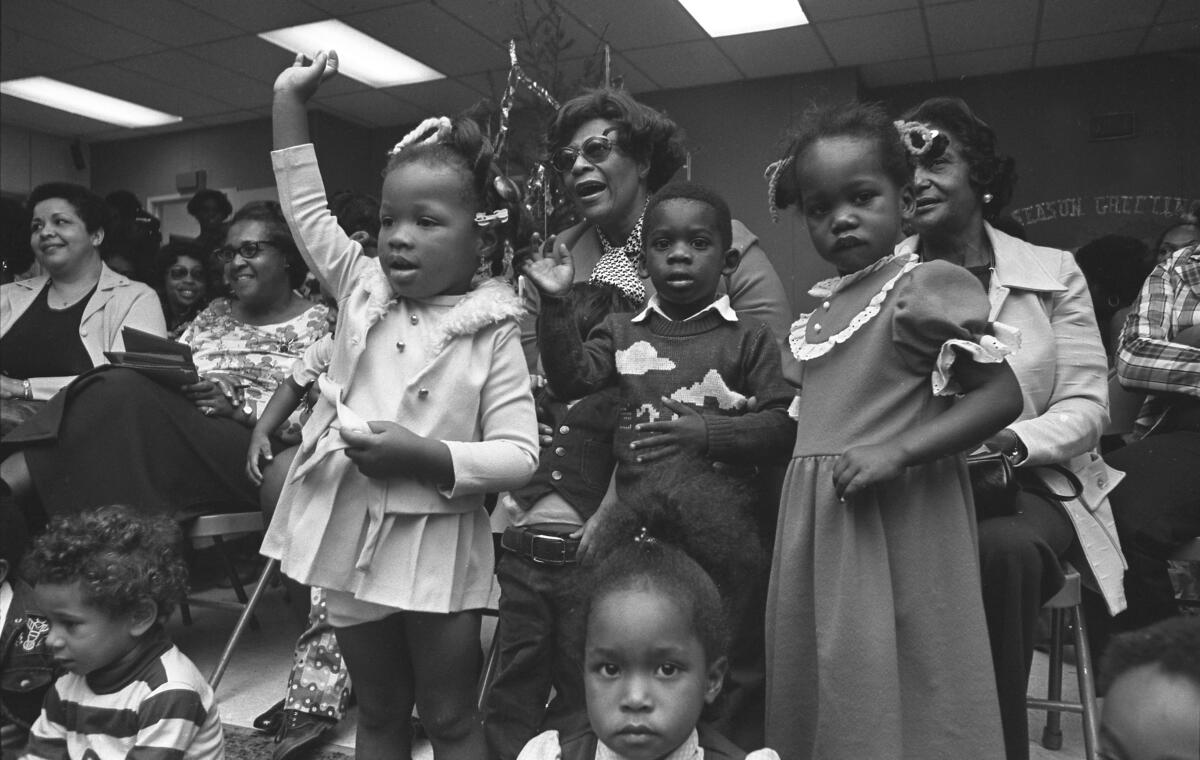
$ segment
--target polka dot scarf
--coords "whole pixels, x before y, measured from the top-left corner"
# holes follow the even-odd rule
[[[644,217],[644,210],[623,245],[619,247],[614,246],[597,226],[596,231],[602,246],[603,254],[595,266],[589,279],[590,283],[607,285],[618,289],[627,297],[640,306],[646,301],[646,292],[638,268],[637,263],[642,255],[642,236]]]

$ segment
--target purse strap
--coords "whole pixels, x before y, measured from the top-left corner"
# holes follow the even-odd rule
[[[1059,494],[1046,487],[1043,480],[1040,486],[1029,487],[1022,484],[1023,490],[1038,494],[1059,502],[1073,501],[1081,497],[1083,492],[1083,485],[1077,476],[1069,469],[1060,464],[1043,465],[1055,471],[1064,476],[1073,491],[1071,494]]]

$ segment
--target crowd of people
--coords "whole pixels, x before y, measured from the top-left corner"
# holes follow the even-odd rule
[[[1032,244],[1002,214],[1016,183],[1016,165],[987,123],[958,98],[932,98],[895,117],[876,104],[817,105],[805,112],[767,173],[771,211],[792,209],[837,275],[812,287],[820,306],[796,320],[772,261],[715,188],[673,180],[685,157],[679,126],[619,89],[590,90],[562,104],[546,129],[546,161],[574,211],[570,226],[542,240],[480,126],[470,119],[429,118],[390,150],[377,196],[326,193],[305,104],[338,69],[334,52],[299,58],[274,83],[272,159],[279,199],[233,209],[223,193],[202,190],[188,205],[202,232],[162,245],[157,223],[132,197],[55,182],[33,189],[25,209],[34,261],[1,288],[2,416],[3,757],[222,756],[216,697],[163,628],[184,584],[176,525],[200,514],[262,508],[270,520],[262,547],[292,583],[311,588],[309,619],[281,700],[255,722],[275,734],[275,760],[299,757],[341,719],[354,692],[357,758],[412,757],[415,712],[437,758],[1009,758],[1029,758],[1025,698],[1042,605],[1062,588],[1066,561],[1083,574],[1106,699],[1101,744],[1123,758],[1145,747],[1200,753],[1200,712],[1199,618],[1180,619],[1166,560],[1200,530],[1200,232],[1194,218],[1168,229],[1154,246],[1106,237],[1072,252]],[[107,361],[131,328],[186,344],[198,370],[193,382],[169,384]],[[495,675],[477,709],[481,622],[495,578],[500,586]],[[1004,462],[1015,486],[987,508],[965,457],[977,452]],[[1135,394],[1136,420],[1115,433],[1109,389]],[[1156,731],[1129,715],[1153,710]]]

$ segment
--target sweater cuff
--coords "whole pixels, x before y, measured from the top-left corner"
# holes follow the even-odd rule
[[[716,415],[701,415],[707,429],[708,448],[707,454],[710,459],[721,461],[733,460],[736,456],[735,441],[735,432],[732,417]]]

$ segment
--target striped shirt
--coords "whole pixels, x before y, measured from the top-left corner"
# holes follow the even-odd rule
[[[98,671],[87,676],[68,674],[59,679],[47,696],[40,716],[32,728],[26,760],[224,760],[223,732],[213,692],[192,662],[175,647],[160,628],[147,634],[138,646],[138,656],[116,673]]]
[[[1200,348],[1173,341],[1185,329],[1200,325],[1200,246],[1193,245],[1176,252],[1155,267],[1144,284],[1138,299],[1124,324],[1119,343],[1116,366],[1121,386],[1150,393],[1140,413],[1134,435],[1140,438],[1153,429],[1170,406],[1171,397],[1156,394],[1179,394],[1200,398]]]

